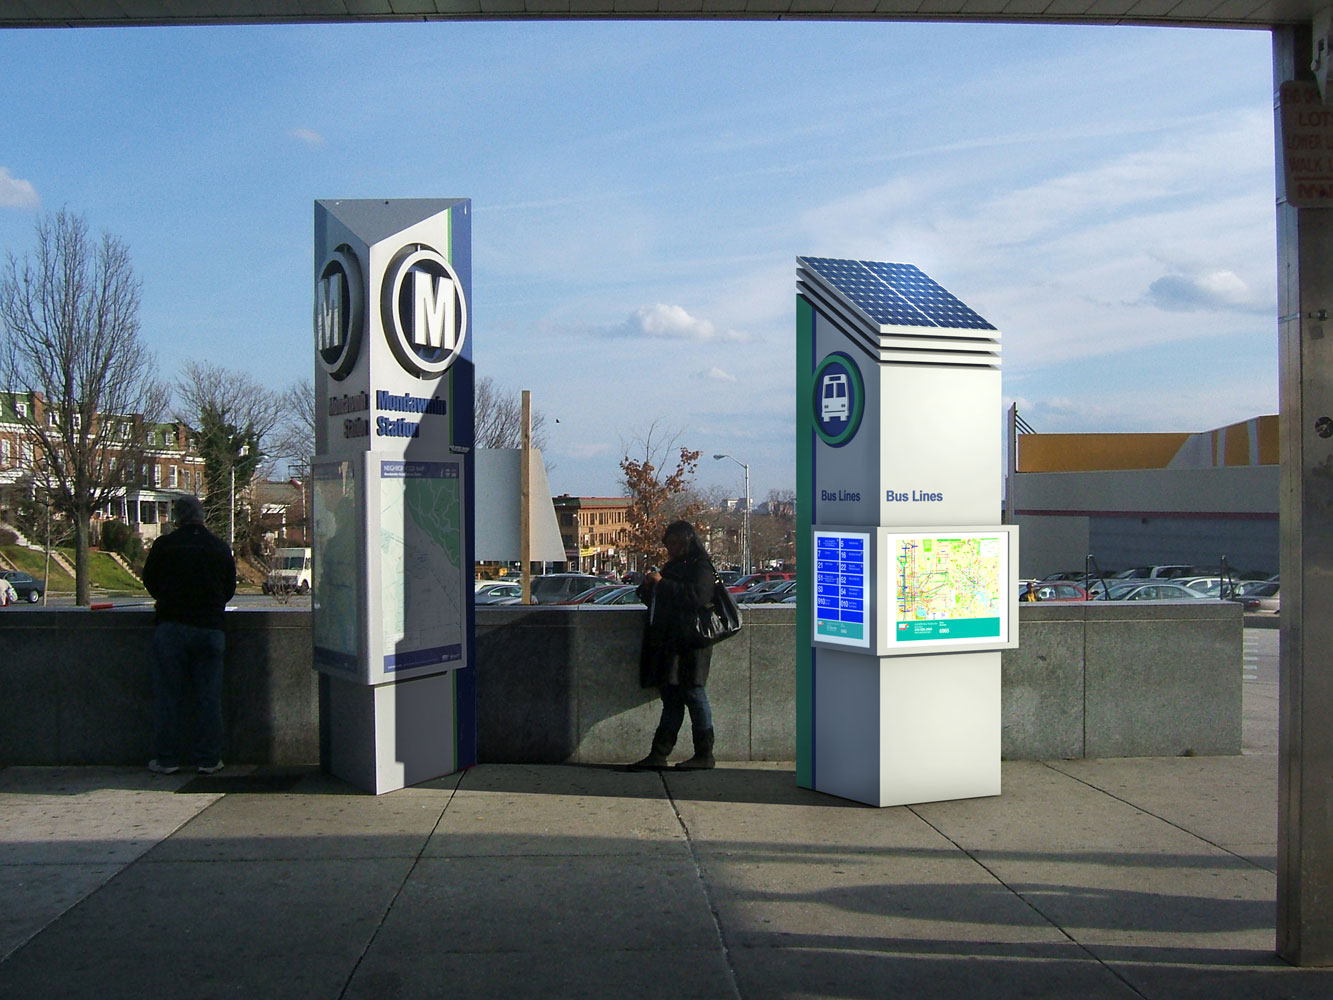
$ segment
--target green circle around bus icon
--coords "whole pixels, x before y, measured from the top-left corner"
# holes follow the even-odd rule
[[[855,361],[842,351],[827,355],[814,372],[812,404],[815,430],[822,441],[832,447],[840,447],[849,443],[858,430],[864,410],[865,396],[863,380]]]

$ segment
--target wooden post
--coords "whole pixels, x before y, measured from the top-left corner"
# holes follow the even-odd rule
[[[531,518],[530,514],[531,474],[530,464],[531,452],[531,392],[523,389],[521,398],[520,515],[521,604],[531,604]]]

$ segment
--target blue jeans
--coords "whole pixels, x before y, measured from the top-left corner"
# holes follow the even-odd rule
[[[181,761],[181,723],[186,704],[187,680],[194,696],[195,764],[211,766],[221,761],[223,728],[221,700],[225,635],[222,630],[204,628],[173,622],[161,622],[155,628],[152,641],[152,660],[155,707],[154,711],[156,759],[165,765],[177,766]]]
[[[687,706],[690,714],[692,729],[696,731],[712,729],[713,723],[710,704],[705,689],[702,685],[684,687],[679,685],[664,685],[659,688],[663,704],[659,727],[673,734],[677,734],[681,727]]]

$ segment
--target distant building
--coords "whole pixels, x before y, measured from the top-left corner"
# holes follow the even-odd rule
[[[566,494],[552,498],[566,555],[566,569],[595,573],[610,571],[620,574],[631,568],[625,546],[629,530],[627,512],[631,502],[627,497],[574,497]]]
[[[1277,415],[1267,415],[1201,433],[1047,434],[1017,432],[1016,413],[1010,410],[1010,465],[1006,486],[1007,520],[1020,526],[1020,576],[1037,577],[1056,571],[1083,569],[1086,556],[1092,554],[1103,571],[1170,562],[1216,568],[1224,556],[1232,570],[1277,572],[1278,560],[1279,447]]]
[[[138,439],[146,444],[134,481],[123,494],[92,514],[92,538],[97,539],[102,522],[120,519],[147,540],[156,538],[170,518],[171,501],[183,493],[202,495],[204,488],[204,461],[191,447],[189,429],[184,423],[173,422],[145,425],[140,414],[113,417],[119,425],[118,432],[127,443]],[[33,495],[32,472],[42,457],[29,423],[52,419],[41,393],[0,392],[0,521],[9,521],[15,516],[19,503]]]
[[[305,481],[295,478],[284,481],[266,481],[251,483],[250,496],[255,514],[265,538],[275,546],[310,547],[309,518],[309,501]]]

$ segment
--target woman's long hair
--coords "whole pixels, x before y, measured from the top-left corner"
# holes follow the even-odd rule
[[[708,554],[701,542],[694,527],[689,521],[679,520],[672,523],[665,529],[662,540],[664,546],[669,538],[675,538],[685,543],[686,558],[702,557],[708,559]]]

